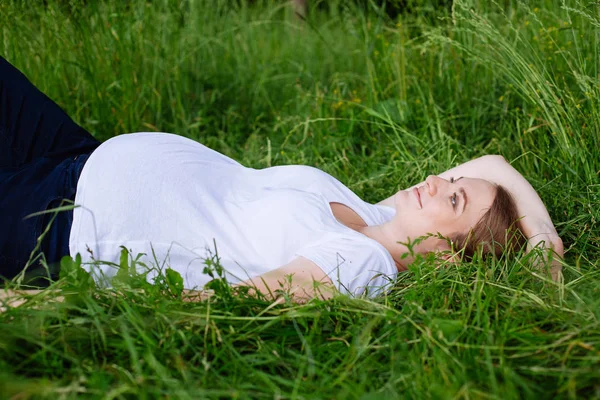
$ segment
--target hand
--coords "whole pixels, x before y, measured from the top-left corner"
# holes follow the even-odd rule
[[[214,291],[210,290],[192,290],[184,289],[182,296],[183,301],[188,302],[201,302],[207,300],[214,295]]]
[[[550,273],[553,281],[557,282],[561,274],[562,266],[562,261],[564,257],[564,246],[561,238],[555,233],[539,233],[531,237],[528,241],[527,252],[531,251],[534,248],[541,248],[543,250],[543,258],[537,262],[537,266],[541,268],[546,267],[549,258],[551,258]]]
[[[29,300],[29,297],[41,293],[41,290],[22,290],[0,289],[0,313],[6,311],[8,307],[12,308],[16,308],[25,303]],[[62,301],[62,298],[59,298],[59,301]]]

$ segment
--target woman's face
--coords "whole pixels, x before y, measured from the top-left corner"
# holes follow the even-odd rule
[[[488,181],[482,179],[466,178],[459,177],[448,180],[435,176],[429,176],[426,180],[424,185],[408,190],[398,192],[395,197],[396,218],[402,229],[402,234],[412,240],[429,233],[440,233],[445,236],[458,232],[466,233],[476,224],[493,203],[496,193],[496,187]]]

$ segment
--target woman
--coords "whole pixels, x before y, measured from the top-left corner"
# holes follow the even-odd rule
[[[85,264],[99,282],[109,284],[123,246],[148,269],[150,279],[167,266],[181,273],[186,289],[199,289],[212,278],[204,272],[206,260],[217,256],[231,284],[252,286],[266,294],[286,285],[299,298],[331,295],[331,288],[354,295],[378,293],[398,271],[406,268],[416,254],[437,252],[450,262],[457,250],[471,255],[479,245],[486,252],[497,253],[519,241],[506,233],[519,225],[533,247],[542,241],[562,257],[562,243],[540,198],[528,182],[500,156],[485,156],[452,169],[373,205],[365,202],[329,174],[308,166],[284,166],[256,170],[247,167],[194,141],[171,134],[141,133],[117,136],[101,144],[80,127],[4,59],[0,59],[0,185],[0,211],[5,228],[0,239],[0,274],[9,279],[19,273],[32,257],[43,255],[50,264],[57,263],[62,256],[80,254]],[[58,214],[52,224],[52,214],[28,215],[56,207],[70,200],[80,207]],[[315,282],[323,283],[327,290],[322,291]]]

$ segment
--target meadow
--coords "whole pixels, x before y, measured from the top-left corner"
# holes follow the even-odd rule
[[[222,0],[32,1],[0,1],[0,52],[99,140],[135,131],[170,131],[197,140],[254,168],[298,163],[318,167],[334,176],[367,201],[376,202],[435,173],[484,154],[501,154],[530,181],[546,204],[565,246],[563,273],[557,283],[531,263],[535,252],[462,263],[453,268],[437,268],[435,258],[421,258],[399,276],[388,294],[372,299],[337,296],[330,300],[278,304],[220,285],[209,301],[184,303],[171,276],[150,285],[132,272],[109,290],[95,288],[74,262],[64,262],[65,275],[49,290],[32,297],[26,304],[0,313],[0,399],[87,398],[120,399],[154,398],[377,399],[418,398],[487,399],[600,398],[600,273],[597,267],[600,251],[600,5],[582,0],[499,1],[457,0],[453,2],[415,1],[411,10],[392,19],[372,4],[360,8],[347,1],[328,1],[326,7],[314,8],[303,22],[282,2],[258,1],[251,5]]]

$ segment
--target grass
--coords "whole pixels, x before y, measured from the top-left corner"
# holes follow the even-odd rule
[[[600,398],[600,274],[597,267],[599,253],[600,155],[600,8],[593,2],[542,0],[533,8],[526,2],[455,1],[452,8],[419,9],[391,20],[371,7],[367,12],[333,0],[326,9],[314,10],[306,23],[298,22],[280,2],[234,7],[228,1],[0,1],[0,52],[98,139],[104,140],[121,133],[159,130],[188,136],[255,168],[287,164],[311,164],[337,177],[365,200],[375,202],[434,173],[483,154],[500,153],[530,180],[546,204],[565,244],[564,280],[556,284],[530,265],[528,256],[510,256],[439,270],[432,259],[422,259],[399,277],[389,295],[372,300],[337,297],[332,300],[274,306],[264,300],[222,289],[208,302],[185,304],[165,281],[149,286],[138,277],[123,280],[112,292],[96,289],[81,290],[82,280],[67,276],[54,285],[63,291],[41,293],[26,304],[0,314],[0,397],[5,398],[472,398]],[[59,294],[68,297],[64,304],[53,301]]]

